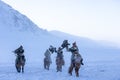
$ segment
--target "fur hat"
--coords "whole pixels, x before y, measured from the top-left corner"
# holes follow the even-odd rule
[[[76,42],[74,42],[73,45],[76,45]]]

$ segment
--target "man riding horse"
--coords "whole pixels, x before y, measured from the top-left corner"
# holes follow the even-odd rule
[[[50,46],[45,52],[44,55],[45,56],[44,59],[44,68],[48,70],[49,70],[50,65],[52,62],[51,57],[51,53],[52,55],[55,51],[56,53],[56,48],[51,45]]]
[[[49,70],[50,64],[52,63],[51,56],[51,51],[50,53],[49,49],[47,49],[44,54],[45,58],[44,56],[44,68],[48,70]]]
[[[22,65],[23,64],[24,65],[26,60],[24,54],[23,55],[24,51],[22,44],[21,46],[14,51],[14,52],[16,55],[17,56],[15,62],[16,68],[19,73],[20,71],[19,69],[18,71],[18,66],[16,66],[20,64],[19,63]],[[23,66],[22,69],[23,70]],[[25,71],[21,71],[23,72]]]
[[[72,70],[73,70],[73,68],[75,68],[76,76],[79,76],[78,71],[80,67],[80,65],[85,65],[83,64],[83,59],[79,53],[79,50],[78,47],[77,47],[76,42],[73,43],[73,46],[71,48],[69,48],[69,50],[73,54],[71,55],[71,65],[70,64],[69,71],[68,71],[70,75],[72,75]],[[80,64],[78,64],[79,62]],[[76,63],[76,62],[78,62]],[[77,64],[77,65],[76,64]],[[78,66],[79,65],[79,66]]]
[[[58,73],[59,70],[61,72],[62,71],[62,67],[65,63],[64,60],[63,56],[64,58],[62,48],[60,46],[56,52],[57,52],[56,62],[57,68],[56,68]]]

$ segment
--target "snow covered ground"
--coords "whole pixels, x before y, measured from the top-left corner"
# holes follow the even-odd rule
[[[16,68],[15,70],[14,62],[10,64],[11,63],[0,63],[1,64],[0,67],[0,80],[120,80],[120,75],[119,77],[120,71],[120,62],[117,61],[119,60],[110,61],[112,60],[106,61],[85,61],[84,59],[84,66],[81,66],[80,71],[79,70],[80,76],[78,77],[76,77],[74,72],[73,70],[73,74],[71,77],[68,73],[68,68],[70,64],[70,54],[71,56],[70,52],[66,52],[64,51],[65,66],[64,64],[62,72],[56,72],[56,68],[55,61],[56,53],[55,53],[51,55],[52,59],[52,63],[50,67],[50,70],[49,71],[44,69],[43,66],[43,60],[44,56],[41,56],[38,62],[26,62],[25,68],[25,72],[23,73],[17,73]]]
[[[85,65],[81,67],[80,72],[79,70],[80,76],[78,77],[76,77],[74,71],[73,72],[73,76],[71,76],[66,72],[68,72],[69,62],[68,60],[64,61],[66,62],[65,66],[63,66],[63,68],[62,72],[56,72],[56,68],[55,61],[52,62],[51,66],[49,71],[44,69],[43,67],[43,63],[26,63],[25,68],[25,72],[23,73],[17,73],[15,68],[14,64],[1,64],[0,67],[0,80],[120,80],[120,62],[116,61],[108,61],[100,62],[102,61],[98,62],[85,62],[84,61]],[[53,58],[56,58],[54,57],[51,59],[54,60]]]

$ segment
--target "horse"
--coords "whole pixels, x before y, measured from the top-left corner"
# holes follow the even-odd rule
[[[22,73],[24,73],[24,67],[25,63],[26,59],[25,61],[25,56],[17,56],[15,63],[15,66],[18,73],[20,73],[22,69]]]
[[[79,77],[79,70],[81,66],[82,63],[83,65],[82,60],[83,60],[80,54],[76,54],[75,57],[76,58],[72,61],[68,71],[68,72],[71,76],[72,74],[73,69],[75,69],[76,77]]]
[[[47,49],[45,53],[43,54],[45,55],[44,62],[44,69],[50,70],[49,69],[51,62],[52,64],[51,57],[51,52]]]
[[[63,58],[57,57],[56,58],[56,62],[57,68],[56,66],[57,72],[59,71],[62,72],[62,67],[65,63]]]

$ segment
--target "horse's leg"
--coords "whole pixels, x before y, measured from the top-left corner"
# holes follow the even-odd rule
[[[58,71],[62,72],[60,71],[62,71],[61,68],[61,64],[59,64],[58,67]]]
[[[46,67],[46,63],[44,63],[44,69],[48,68]]]
[[[18,73],[19,71],[19,70],[16,64],[16,69]]]
[[[60,72],[62,72],[62,68],[64,61],[64,59],[62,59],[60,65]]]
[[[24,73],[24,65],[22,65],[22,73]]]
[[[49,70],[50,64],[48,61],[47,66],[47,70]]]
[[[22,73],[24,73],[24,67],[22,65]]]
[[[17,64],[16,63],[15,65],[17,72],[18,70]]]
[[[60,72],[62,72],[62,63],[60,66]]]
[[[73,68],[74,68],[72,64],[71,64],[69,68],[68,74],[69,73],[71,76],[72,74]]]
[[[76,76],[79,77],[79,74],[80,64],[76,64],[75,69]]]
[[[79,68],[77,67],[75,67],[75,72],[77,77],[79,77]]]
[[[20,64],[19,68],[19,72],[21,72],[22,68]]]
[[[21,71],[19,67],[17,70],[20,74]]]
[[[59,70],[59,61],[57,57],[56,59],[56,67],[57,73]]]
[[[48,69],[49,71],[49,66],[51,65],[48,65]]]
[[[18,67],[19,67],[17,58],[15,61],[15,65],[17,72],[20,72]]]
[[[44,69],[46,69],[46,61],[44,57]]]
[[[15,65],[17,72],[21,73],[20,72],[20,65],[18,64]]]
[[[57,64],[56,70],[57,68],[57,73],[59,70],[59,66]]]
[[[17,72],[19,72],[20,74],[21,70],[21,67],[18,66],[17,68]]]
[[[57,72],[60,71],[61,73],[61,68],[59,63],[57,66]]]
[[[56,72],[61,71],[60,68],[60,64],[57,64],[57,68],[56,68],[57,70],[58,71]]]

